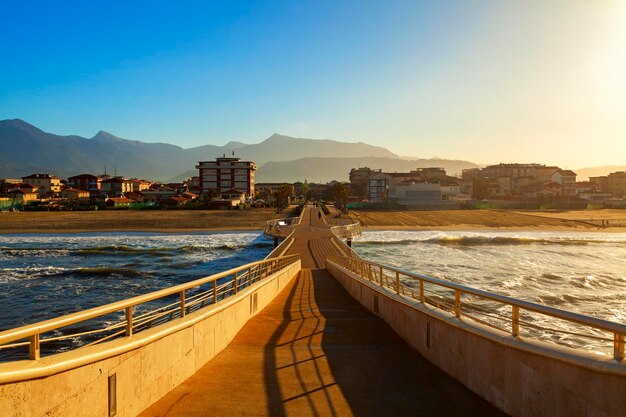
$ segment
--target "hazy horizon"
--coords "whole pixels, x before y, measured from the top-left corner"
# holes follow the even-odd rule
[[[463,159],[482,164],[505,162],[537,162],[571,168],[625,164],[626,92],[626,3],[617,1],[590,2],[557,0],[541,2],[462,1],[449,3],[394,2],[382,4],[371,2],[251,2],[222,5],[193,2],[167,8],[146,2],[93,4],[38,5],[6,4],[6,24],[0,27],[0,39],[6,63],[0,69],[0,119],[20,118],[50,133],[92,137],[101,129],[126,139],[170,143],[186,148],[208,144],[223,145],[231,141],[258,143],[277,132],[286,136],[366,143],[384,147],[403,157]]]

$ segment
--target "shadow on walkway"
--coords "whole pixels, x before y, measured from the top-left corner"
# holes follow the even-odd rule
[[[247,323],[227,348],[190,378],[144,412],[142,416],[224,416],[267,415],[276,417],[291,416],[502,416],[498,411],[409,348],[384,322],[364,309],[324,270],[303,270],[285,290],[265,309]]]
[[[303,269],[275,300],[246,324],[226,349],[192,376],[144,412],[143,416],[247,416],[267,415],[275,417],[302,416],[505,416],[500,412],[411,349],[384,321],[369,312],[350,296],[325,269]],[[321,264],[329,254],[336,250],[325,235],[332,236],[328,228],[316,231],[315,217],[311,215],[313,222],[301,226],[291,251],[301,254],[304,267]]]

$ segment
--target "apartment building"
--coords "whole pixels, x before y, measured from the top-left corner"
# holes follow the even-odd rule
[[[101,181],[101,194],[102,194],[108,197],[122,197],[125,193],[133,191],[132,181],[121,177],[114,177]]]
[[[71,188],[88,191],[92,197],[99,195],[102,185],[103,178],[102,177],[90,174],[82,174],[67,178],[68,184]]]
[[[212,161],[199,161],[196,167],[199,171],[201,193],[210,190],[214,190],[221,194],[233,190],[239,191],[249,197],[253,197],[255,193],[254,171],[257,169],[255,163],[250,161],[242,161],[240,158],[223,156]]]
[[[40,187],[37,192],[39,198],[48,198],[56,196],[61,190],[61,182],[60,178],[54,175],[47,173],[37,173],[22,178],[22,182],[31,185]]]
[[[425,168],[418,168],[409,172],[384,172],[367,168],[352,169],[350,173],[351,184],[355,189],[362,182],[364,174],[369,173],[366,182],[366,198],[371,202],[381,202],[389,200],[393,200],[401,204],[431,204],[436,202],[440,203],[444,200],[457,200],[461,190],[460,184],[457,178],[447,176],[445,169],[437,167],[429,167]]]
[[[131,191],[134,192],[142,192],[142,191],[150,189],[152,183],[148,181],[136,179],[131,179],[130,181]]]
[[[74,188],[66,188],[61,191],[61,197],[66,199],[69,200],[86,200],[90,198],[90,192],[88,191],[83,190]]]
[[[565,170],[555,166],[549,166],[533,163],[503,163],[489,166],[482,169],[463,170],[462,189],[467,191],[471,190],[474,198],[480,199],[490,197],[517,197],[534,198],[539,195],[576,196],[576,173],[570,170]]]
[[[614,172],[608,175],[608,190],[612,195],[614,197],[626,197],[626,172],[622,171],[617,171],[619,172]]]

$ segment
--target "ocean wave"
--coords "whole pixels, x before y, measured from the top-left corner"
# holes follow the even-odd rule
[[[102,246],[78,249],[70,254],[80,256],[97,256],[102,255],[106,256],[114,254],[117,256],[138,256],[136,255],[165,257],[175,255],[172,252],[177,248],[144,248],[118,245],[113,246]]]
[[[170,247],[141,247],[122,245],[111,245],[87,247],[75,249],[50,248],[37,246],[29,247],[0,247],[0,254],[10,257],[21,257],[28,256],[37,257],[76,256],[107,256],[111,255],[122,256],[152,256],[163,257],[174,256],[181,253],[205,253],[218,250],[223,251],[237,251],[248,248],[271,248],[272,242],[261,241],[247,244],[245,243],[240,243],[208,245],[190,245]]]
[[[51,277],[65,272],[66,268],[51,266],[42,267],[30,266],[31,267],[7,268],[0,268],[0,284],[9,283],[7,282],[40,278],[45,277]]]
[[[126,277],[135,277],[149,275],[144,271],[140,271],[135,269],[129,268],[103,267],[85,267],[87,268],[67,269],[53,275],[57,277],[78,276],[109,276],[116,275]]]
[[[35,256],[33,257],[44,256],[49,257],[64,256],[70,254],[72,250],[56,248],[36,247],[15,248],[9,247],[0,247],[0,254],[9,257],[14,257]]]

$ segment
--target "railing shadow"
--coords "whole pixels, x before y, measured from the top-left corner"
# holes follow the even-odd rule
[[[330,415],[383,416],[413,415],[436,416],[500,416],[504,415],[411,349],[387,324],[366,310],[349,295],[325,270],[302,270],[291,288],[284,305],[282,320],[265,346],[264,377],[270,416],[280,417],[290,414],[322,416]]]

